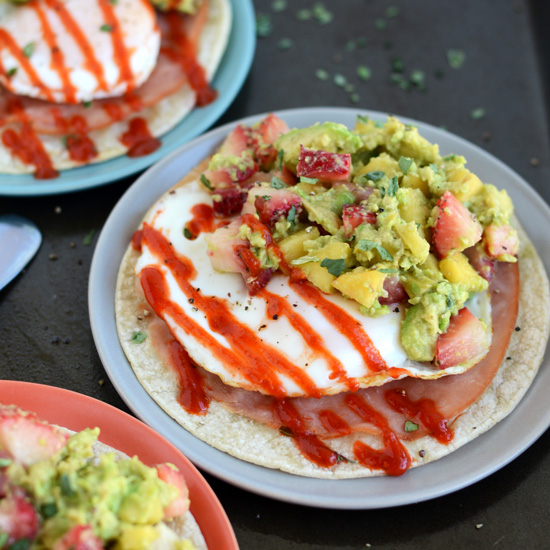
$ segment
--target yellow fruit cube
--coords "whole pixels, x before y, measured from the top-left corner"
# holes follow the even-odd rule
[[[370,159],[367,165],[364,166],[358,173],[358,175],[366,174],[368,173],[377,171],[384,172],[387,177],[390,178],[400,173],[398,161],[396,160],[386,153],[382,153],[378,156]]]
[[[417,261],[418,264],[425,262],[428,256],[430,249],[430,245],[419,233],[415,222],[409,222],[405,224],[397,224],[393,227],[403,242],[404,246],[409,250]]]
[[[414,189],[418,189],[426,196],[430,194],[428,183],[426,180],[422,179],[418,173],[412,173],[412,172],[403,176],[401,183],[401,187],[406,188]]]
[[[483,187],[483,185],[480,178],[462,166],[460,166],[450,171],[447,175],[447,181],[451,184],[449,189],[456,197],[461,202],[466,202],[481,191]]]
[[[453,284],[461,284],[469,292],[480,292],[488,288],[488,281],[479,275],[469,262],[467,257],[460,252],[456,252],[439,261],[439,268],[446,279]]]
[[[313,261],[297,265],[299,269],[305,274],[308,280],[322,291],[326,293],[335,293],[332,283],[336,276],[329,272],[328,267],[321,266],[322,260],[326,259],[337,260],[344,259],[346,267],[350,267],[353,261],[352,251],[348,243],[335,241],[330,243],[319,249],[311,251],[308,255],[316,258],[320,261]]]
[[[340,291],[343,295],[356,301],[367,308],[372,307],[375,301],[381,293],[386,275],[376,270],[370,270],[362,266],[356,268],[352,271],[342,274],[332,282],[333,287]]]
[[[285,259],[288,263],[302,256],[307,252],[304,249],[304,241],[317,239],[320,235],[319,230],[315,227],[311,226],[287,237],[278,242],[278,245]]]

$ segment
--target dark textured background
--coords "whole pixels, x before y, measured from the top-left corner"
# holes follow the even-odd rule
[[[312,0],[288,0],[285,11],[275,11],[273,0],[255,0],[255,7],[271,24],[271,33],[259,39],[253,67],[239,96],[219,123],[266,111],[307,106],[344,106],[385,111],[442,126],[488,151],[509,165],[534,187],[550,203],[550,156],[547,115],[549,43],[545,36],[550,20],[550,2],[517,0],[325,0],[324,5],[334,16],[329,24],[297,19],[297,11],[319,3]],[[550,433],[545,434],[513,463],[475,485],[439,499],[415,505],[377,511],[330,511],[291,505],[251,494],[206,475],[230,517],[242,550],[300,550],[382,548],[549,548],[547,519],[550,484]],[[19,213],[32,219],[43,232],[43,246],[26,271],[0,292],[0,377],[45,383],[89,394],[129,412],[108,379],[97,354],[91,334],[87,306],[88,273],[97,237],[111,210],[133,179],[82,192],[41,198],[0,198],[0,213]],[[406,80],[414,70],[423,71],[425,88],[404,90],[391,82],[393,58],[402,60]],[[451,69],[445,55],[451,48],[463,50],[467,56],[461,69]],[[366,83],[355,76],[358,65],[367,65],[373,73]],[[353,93],[333,83],[335,74],[343,75],[354,87]],[[326,69],[330,79],[323,81],[316,77],[317,69]],[[484,118],[471,118],[472,110],[484,108]],[[291,47],[283,50],[281,40],[291,38]],[[389,7],[398,7],[398,14],[390,18]],[[84,243],[93,231],[91,244]]]

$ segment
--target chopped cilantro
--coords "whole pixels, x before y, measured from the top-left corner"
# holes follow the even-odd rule
[[[392,70],[395,72],[403,72],[405,68],[405,67],[404,63],[402,59],[398,57],[394,57],[391,61]]]
[[[386,274],[395,274],[399,273],[399,270],[395,269],[387,268],[381,268],[376,270],[378,271],[378,272]]]
[[[312,13],[310,9],[301,9],[297,12],[296,16],[298,20],[303,21],[310,20],[312,16]]]
[[[195,237],[192,233],[188,227],[184,227],[183,233],[185,238],[189,240],[194,240],[195,238]]]
[[[385,174],[385,172],[378,170],[374,171],[372,171],[367,173],[366,175],[368,179],[374,182],[375,182],[381,179]]]
[[[339,258],[341,259],[336,259],[324,258],[321,262],[321,267],[325,267],[333,276],[338,277],[346,270],[346,264],[345,259]]]
[[[133,343],[139,344],[143,343],[146,339],[147,337],[146,333],[145,333],[141,331],[134,331],[132,335],[131,340]]]
[[[388,261],[393,261],[393,258],[389,252],[383,247],[374,241],[366,239],[362,239],[358,241],[358,246],[360,250],[367,251],[374,249],[376,249],[380,255],[383,260]]]
[[[25,57],[30,58],[34,51],[35,47],[35,42],[29,42],[23,49],[23,54]]]
[[[320,24],[324,25],[330,23],[333,19],[333,14],[325,7],[323,3],[319,2],[314,5],[312,11],[314,16]]]
[[[388,6],[388,8],[386,10],[386,17],[391,18],[392,18],[396,17],[399,13],[399,9],[397,6],[391,5],[393,6]]]
[[[466,56],[463,50],[457,49],[448,49],[447,52],[447,60],[450,67],[454,69],[458,69],[462,67],[465,61]]]
[[[319,258],[312,256],[305,255],[295,259],[291,261],[292,266],[293,265],[299,265],[312,262],[316,262],[320,261]]]
[[[282,180],[278,177],[274,176],[271,180],[270,187],[276,189],[281,189],[287,187],[283,180]]]
[[[280,12],[284,11],[287,7],[287,0],[274,0],[271,6],[273,11],[277,13]]]
[[[312,178],[304,176],[300,176],[300,182],[302,182],[310,184],[315,184],[318,182],[318,178]]]
[[[258,37],[262,38],[266,37],[270,35],[272,31],[272,24],[270,16],[266,14],[259,14],[256,18],[256,33]]]
[[[357,93],[355,92],[350,94],[349,98],[352,103],[358,103],[360,99],[360,95]]]
[[[375,21],[375,28],[378,30],[385,30],[387,27],[387,22],[385,19],[381,18],[377,18]]]
[[[17,67],[12,67],[12,68],[8,70],[6,74],[8,78],[13,76],[17,73],[18,69]]]
[[[395,196],[395,195],[399,188],[398,180],[397,176],[393,176],[388,185],[387,191],[387,195],[392,197]]]
[[[279,50],[284,51],[291,49],[293,45],[293,41],[292,39],[287,37],[284,37],[279,40],[277,45]]]
[[[398,162],[398,165],[401,171],[406,175],[411,167],[414,163],[414,159],[402,156],[401,156]]]
[[[418,430],[418,425],[414,423],[411,421],[407,420],[405,423],[404,430],[405,428],[405,432],[413,432]]]
[[[423,71],[419,70],[415,70],[411,72],[410,79],[411,83],[415,85],[420,89],[424,90],[426,86],[425,85],[425,74]]]
[[[318,79],[321,80],[325,81],[329,79],[329,74],[326,70],[322,69],[317,69],[315,74]]]
[[[88,234],[84,237],[83,241],[83,245],[88,246],[92,243],[94,235],[95,235],[95,230],[93,229],[88,232]]]
[[[7,542],[8,540],[8,534],[4,532],[1,532],[0,535],[0,547],[3,548]]]
[[[280,172],[281,170],[282,172],[283,168],[284,150],[283,149],[279,149],[277,154],[278,164],[278,168]]]
[[[295,226],[296,220],[296,208],[293,204],[288,212],[287,219],[291,226],[290,230],[293,230]]]
[[[70,496],[74,494],[74,489],[73,489],[69,475],[65,473],[61,473],[59,481],[60,481],[60,485],[61,493],[66,496]]]
[[[40,507],[40,511],[41,515],[45,518],[49,518],[54,516],[57,514],[58,510],[57,505],[53,502],[48,502],[50,503],[45,503]]]
[[[211,191],[215,190],[210,181],[205,175],[204,172],[202,175],[201,173],[200,179],[201,183],[208,189]]]
[[[336,85],[340,87],[345,87],[347,84],[347,80],[345,76],[339,73],[337,73],[336,75],[335,73],[333,80]]]
[[[475,109],[470,113],[470,117],[474,120],[479,120],[485,117],[485,109],[480,107]]]
[[[100,30],[103,32],[112,32],[113,30],[113,26],[109,24],[104,24],[100,26]]]
[[[84,100],[83,105],[85,108],[90,108],[92,105],[92,101],[85,101]]]
[[[12,462],[11,458],[3,457],[1,458],[0,459],[0,468],[3,468],[9,466]]]
[[[357,75],[361,80],[366,81],[370,79],[372,75],[372,72],[370,68],[364,65],[362,65],[357,67]]]
[[[365,124],[368,124],[369,120],[369,117],[365,115],[358,114],[357,117],[358,122]]]

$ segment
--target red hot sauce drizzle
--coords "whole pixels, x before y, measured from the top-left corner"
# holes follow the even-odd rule
[[[132,158],[148,155],[158,149],[161,145],[161,141],[157,138],[153,137],[147,125],[147,122],[142,117],[135,117],[129,121],[129,126],[127,131],[122,134],[120,141],[128,148],[127,155]]]

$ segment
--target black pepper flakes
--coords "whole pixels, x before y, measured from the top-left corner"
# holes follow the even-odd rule
[[[518,333],[521,329],[521,327],[517,326],[515,328],[516,333],[517,331]]]
[[[272,320],[276,320],[278,319],[278,315],[276,314],[274,314],[272,318],[274,319]]]
[[[426,451],[424,450],[420,450],[419,453],[418,453],[421,458],[422,458],[426,455]]]

